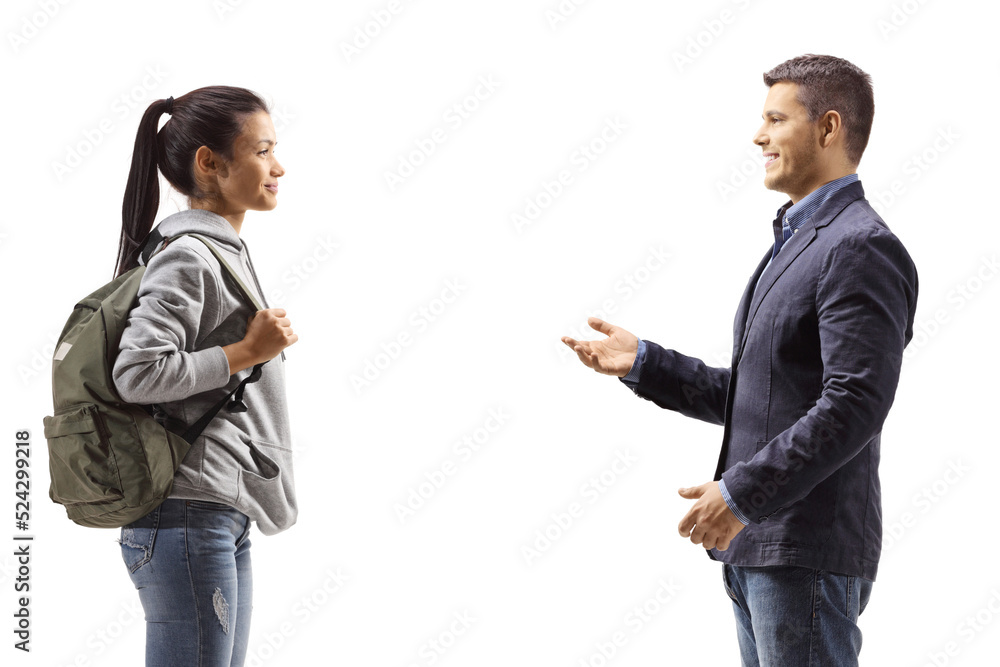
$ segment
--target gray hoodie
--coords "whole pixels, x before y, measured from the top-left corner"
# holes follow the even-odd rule
[[[190,426],[250,373],[249,368],[230,377],[228,361],[221,347],[241,340],[246,332],[248,319],[254,312],[210,251],[199,239],[184,237],[173,240],[150,259],[139,289],[139,304],[130,314],[113,371],[114,384],[125,401],[146,405],[155,403],[169,418]],[[292,453],[285,392],[284,354],[264,364],[260,380],[246,386],[243,401],[249,410],[235,414],[223,408],[194,443],[177,471],[170,497],[218,502],[232,506],[256,521],[260,531],[268,536],[293,526],[297,515],[292,466]],[[166,238],[191,231],[207,238],[222,254],[262,304],[267,305],[242,240],[225,218],[205,210],[191,209],[174,214],[161,221],[158,228]]]

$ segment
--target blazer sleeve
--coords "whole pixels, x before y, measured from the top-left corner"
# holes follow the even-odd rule
[[[917,271],[901,243],[884,227],[867,235],[847,235],[830,250],[820,272],[816,295],[820,356],[823,364],[822,391],[811,409],[787,429],[776,436],[749,461],[735,464],[721,475],[730,494],[739,505],[759,489],[772,489],[765,502],[752,513],[753,522],[805,497],[816,486],[859,453],[880,431],[894,398],[900,372],[903,349],[911,338],[917,291]]]
[[[641,366],[639,380],[633,391],[639,396],[651,401],[660,407],[678,412],[686,416],[719,425],[724,423],[727,396],[731,369],[710,367],[700,360],[660,346],[647,340],[646,357]]]
[[[140,284],[138,304],[131,312],[120,343],[112,374],[116,388],[124,401],[141,404],[149,404],[182,400],[192,395],[226,386],[230,379],[228,360],[220,345],[197,350],[199,338],[218,325],[221,290],[218,277],[206,259],[179,239],[152,257]]]

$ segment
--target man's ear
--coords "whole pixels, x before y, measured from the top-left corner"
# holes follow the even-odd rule
[[[831,146],[834,140],[842,136],[844,131],[840,113],[834,110],[829,110],[818,121],[821,145],[825,148]]]

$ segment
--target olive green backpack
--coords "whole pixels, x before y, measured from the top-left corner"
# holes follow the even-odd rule
[[[44,417],[44,434],[48,444],[51,500],[65,507],[68,517],[77,524],[90,527],[112,528],[124,526],[149,513],[171,494],[174,474],[194,441],[227,402],[232,413],[247,410],[241,399],[246,385],[260,378],[262,363],[254,367],[248,377],[181,434],[168,429],[154,417],[155,407],[127,403],[120,398],[111,376],[130,311],[137,305],[139,286],[146,267],[141,265],[127,272],[81,300],[74,309],[57,341],[52,370],[54,415]],[[150,234],[142,254],[145,264],[162,239],[166,243],[180,236],[192,236],[206,244],[255,311],[263,307],[213,245],[200,235],[184,234],[165,240],[156,228]]]

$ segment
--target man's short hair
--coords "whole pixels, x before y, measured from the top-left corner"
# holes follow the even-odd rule
[[[799,85],[797,99],[806,108],[810,121],[815,121],[828,111],[834,110],[840,114],[846,134],[845,147],[848,159],[857,166],[867,145],[874,115],[874,100],[871,77],[849,61],[831,56],[807,54],[788,60],[763,74],[764,83],[769,87],[779,82],[790,82]]]

